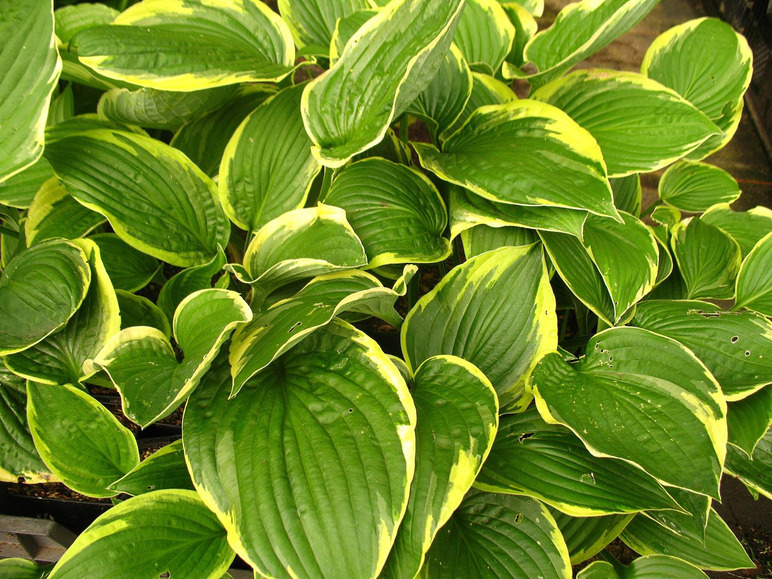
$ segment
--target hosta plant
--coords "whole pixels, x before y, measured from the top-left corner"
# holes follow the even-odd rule
[[[571,577],[573,566],[600,554],[578,577],[704,577],[703,571],[753,567],[753,563],[716,511],[722,475],[737,477],[755,494],[772,495],[772,211],[761,206],[741,213],[729,207],[741,194],[736,180],[705,158],[725,145],[737,128],[752,69],[749,47],[729,26],[713,18],[689,21],[658,36],[635,72],[573,67],[645,19],[657,0],[587,0],[565,6],[551,27],[537,31],[541,0],[281,0],[274,7],[257,0],[114,0],[99,4],[35,0],[0,0],[0,210],[2,217],[2,277],[0,281],[0,478],[31,484],[58,480],[82,495],[114,498],[115,505],[84,531],[50,572],[50,577],[221,577],[237,554],[261,577]],[[182,438],[142,460],[127,420],[145,429],[183,406]],[[625,567],[603,549],[618,537],[641,556]],[[0,562],[0,574],[36,576],[47,572],[19,559]],[[640,174],[659,174],[658,198],[642,209]],[[94,397],[95,388],[115,389],[123,411],[111,412]],[[399,346],[384,353],[382,335],[399,330]]]

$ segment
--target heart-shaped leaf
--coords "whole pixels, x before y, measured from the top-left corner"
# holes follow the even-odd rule
[[[741,191],[737,182],[730,174],[718,167],[704,163],[681,161],[668,168],[659,180],[658,191],[660,199],[669,205],[682,211],[693,212],[702,212],[719,203],[732,203],[740,197]]]
[[[139,462],[139,454],[136,441],[131,431],[126,428],[102,405],[83,391],[68,385],[45,385],[27,381],[27,420],[37,449],[45,463],[62,482],[75,491],[88,496],[99,497],[113,496],[118,493],[107,489],[109,485],[133,469]]]
[[[767,316],[772,316],[772,233],[770,233],[757,243],[753,250],[744,259],[737,277],[736,288],[735,309],[741,307],[758,312]]]
[[[262,574],[277,577],[300,576],[375,577],[383,566],[407,504],[415,457],[415,408],[401,374],[372,340],[344,322],[336,321],[323,330],[314,333],[261,373],[248,381],[236,400],[228,400],[231,387],[230,369],[224,356],[212,366],[187,406],[183,426],[183,442],[193,481],[208,507],[215,512],[228,531],[229,541],[240,556]]]
[[[662,482],[718,498],[718,485],[726,447],[726,404],[716,381],[699,360],[686,348],[674,340],[640,328],[620,327],[599,332],[588,342],[586,357],[574,364],[567,364],[559,353],[549,354],[543,357],[532,374],[531,382],[539,412],[546,421],[566,425],[577,434],[594,455],[620,458],[637,465]],[[657,436],[656,432],[667,432],[669,436]]]
[[[137,134],[111,130],[95,130],[64,138],[47,145],[46,156],[70,193],[83,205],[106,216],[118,236],[137,249],[175,265],[183,267],[205,263],[216,253],[218,244],[225,247],[229,238],[230,224],[216,199],[216,188],[213,182],[179,151],[159,141]]]
[[[71,40],[81,62],[102,75],[134,84],[162,90],[191,91],[244,82],[273,81],[283,78],[293,69],[294,47],[290,31],[284,21],[265,4],[257,0],[246,0],[236,3],[214,3],[203,0],[144,0],[121,13],[110,26],[94,26],[79,33]],[[191,30],[196,30],[195,43],[190,40]]]
[[[527,404],[524,384],[539,358],[557,348],[557,333],[554,296],[549,285],[547,271],[540,247],[536,244],[522,247],[505,247],[478,256],[451,270],[432,291],[422,297],[406,317],[401,336],[403,354],[409,367],[416,368],[428,358],[442,354],[454,355],[469,361],[482,370],[496,389],[502,409],[511,404]]]
[[[226,532],[213,513],[209,511],[195,492],[187,490],[163,490],[131,498],[113,507],[99,517],[76,539],[56,565],[49,577],[59,579],[98,575],[117,577],[123,576],[152,577],[164,575],[183,577],[221,577],[235,557],[226,540]]]

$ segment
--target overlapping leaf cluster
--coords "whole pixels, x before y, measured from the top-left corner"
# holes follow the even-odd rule
[[[772,495],[772,212],[764,207],[737,213],[728,205],[741,195],[735,179],[702,159],[727,144],[739,122],[752,67],[746,40],[716,19],[695,19],[656,38],[637,72],[571,68],[642,21],[657,0],[589,0],[565,6],[552,27],[537,32],[540,0],[279,0],[276,11],[259,0],[148,0],[99,4],[25,0],[0,0],[0,200],[3,272],[0,281],[0,476],[5,480],[58,481],[94,498],[131,494],[79,536],[49,576],[221,577],[237,553],[262,577],[565,577],[618,536],[642,556],[626,569],[608,555],[579,572],[580,577],[705,576],[700,569],[749,568],[751,561],[712,506],[723,474],[739,477],[753,493]],[[135,435],[89,393],[94,385],[116,389],[126,418],[145,428],[185,405],[181,439],[140,462]],[[365,331],[371,317],[401,329],[401,356],[387,355]],[[662,170],[657,202],[642,211],[640,174]],[[417,300],[418,281],[426,271],[439,271],[440,282]],[[9,559],[0,568],[35,575],[36,566]],[[409,306],[404,320],[394,305],[400,300]],[[517,99],[512,81],[531,91]]]

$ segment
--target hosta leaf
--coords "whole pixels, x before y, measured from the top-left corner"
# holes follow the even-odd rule
[[[110,488],[119,492],[124,492],[135,496],[157,490],[174,489],[194,489],[186,464],[181,439],[163,447],[146,458],[131,471],[122,478],[110,485]]]
[[[45,482],[53,478],[48,468],[38,454],[27,423],[26,408],[27,396],[24,380],[12,374],[0,365],[0,481],[17,483],[20,479],[24,482],[31,483]]]
[[[415,577],[436,534],[459,505],[472,484],[493,443],[498,423],[498,402],[495,392],[487,378],[472,364],[451,356],[438,356],[426,360],[416,371],[411,391],[416,407],[417,418],[416,435],[416,471],[411,487],[408,507],[381,577]]]
[[[305,131],[299,111],[300,102],[303,86],[299,85],[284,90],[267,100],[246,118],[233,135],[223,154],[219,183],[219,197],[229,218],[240,227],[248,231],[254,231],[272,219],[289,210],[303,207],[312,184],[321,167],[311,154],[311,142]],[[275,135],[282,135],[278,142]]]
[[[83,3],[69,5],[56,9],[54,13],[55,21],[55,33],[59,40],[66,44],[71,40],[73,36],[82,30],[97,24],[109,24],[121,13],[116,9],[101,3]]]
[[[490,105],[499,105],[518,99],[510,87],[493,77],[488,75],[476,72],[472,72],[472,90],[466,105],[461,113],[452,126],[445,130],[440,136],[443,140],[459,129],[474,111],[483,106]]]
[[[647,172],[659,169],[686,155],[719,130],[702,112],[675,92],[657,82],[635,73],[593,69],[577,71],[544,86],[533,93],[532,98],[554,105],[564,111],[593,136],[600,146],[610,175],[622,176],[637,172]]]
[[[673,89],[691,102],[719,126],[723,133],[710,139],[689,156],[699,159],[723,147],[733,136],[739,124],[743,105],[743,96],[750,83],[752,74],[752,53],[745,38],[733,30],[730,25],[715,18],[700,18],[671,28],[655,39],[645,54],[641,68],[642,73]]]
[[[184,153],[209,176],[217,175],[221,160],[227,145],[236,130],[246,117],[268,98],[274,94],[273,89],[267,85],[241,85],[234,97],[222,103],[221,107],[183,125],[175,134],[170,144]]]
[[[770,233],[757,243],[753,250],[744,259],[738,274],[736,285],[735,309],[742,307],[772,317],[772,233]]]
[[[365,8],[356,11],[348,15],[337,20],[331,39],[329,46],[329,59],[332,67],[340,57],[345,47],[348,42],[364,24],[378,13],[378,9],[374,8]]]
[[[145,136],[149,136],[148,133],[141,128],[132,125],[128,125],[101,118],[95,113],[76,115],[76,116],[46,128],[45,134],[45,138],[47,146],[52,143],[70,137],[83,134],[93,130],[107,129],[127,132]]]
[[[174,350],[165,335],[154,328],[137,326],[123,330],[112,339],[93,361],[93,366],[103,369],[121,394],[123,410],[127,417],[144,427],[173,412],[191,393],[208,369],[223,343],[228,339],[235,328],[251,319],[251,310],[236,292],[220,289],[207,289],[192,294],[180,304],[174,316],[173,327],[175,340],[185,356],[182,362],[178,362]]]
[[[362,243],[347,220],[345,211],[337,207],[320,204],[318,206],[286,212],[263,226],[253,238],[244,255],[244,268],[241,276],[238,268],[229,266],[244,282],[253,285],[252,307],[256,309],[260,307],[264,298],[283,285],[331,272],[360,267],[367,264],[367,257]]]
[[[451,127],[463,112],[469,100],[473,85],[473,77],[468,64],[463,55],[456,45],[452,44],[433,80],[407,109],[406,113],[419,117],[426,123],[435,142],[439,135]]]
[[[658,192],[660,199],[669,205],[683,211],[692,212],[702,212],[719,203],[732,203],[740,197],[741,191],[737,182],[730,174],[718,167],[704,163],[681,161],[668,168],[659,181]]]
[[[0,559],[0,576],[16,579],[44,579],[48,576],[46,566],[42,567],[35,562],[28,559],[16,558],[9,558],[7,559]]]
[[[226,100],[235,93],[235,87],[227,86],[189,92],[172,92],[143,87],[133,90],[122,88],[114,88],[103,94],[98,103],[98,113],[101,117],[117,122],[149,128],[175,130],[185,123],[216,109]]]
[[[686,285],[689,299],[707,298],[720,299],[732,299],[735,294],[735,283],[741,264],[741,251],[737,242],[720,229],[698,218],[691,218],[680,222],[673,228],[671,244],[673,252]]]
[[[75,116],[74,107],[74,98],[72,85],[68,84],[66,88],[60,91],[51,100],[48,115],[46,122],[46,126],[52,126],[69,119]]]
[[[570,561],[572,565],[578,564],[594,556],[618,536],[634,515],[613,515],[593,517],[574,517],[565,514],[555,509],[549,509],[553,516],[567,545],[570,556]]]
[[[730,570],[755,567],[741,545],[727,525],[715,511],[711,509],[704,544],[695,539],[678,535],[645,517],[639,514],[630,522],[621,535],[622,540],[635,551],[643,555],[662,554],[680,558],[702,569],[717,570]]]
[[[147,578],[165,575],[183,577],[221,577],[235,556],[226,541],[226,532],[213,513],[209,511],[195,492],[187,490],[163,490],[128,499],[105,512],[80,535],[59,561],[49,577],[53,579],[75,578],[92,575]]]
[[[407,503],[415,456],[415,409],[403,378],[374,341],[345,323],[337,321],[303,341],[265,371],[250,380],[235,401],[230,401],[231,379],[227,362],[223,356],[205,377],[187,407],[183,425],[185,453],[196,489],[228,530],[229,540],[240,556],[262,574],[273,576],[375,577],[384,564]]]
[[[372,157],[380,157],[402,165],[412,166],[412,151],[406,142],[401,141],[394,131],[390,129],[386,133],[383,140],[377,144],[363,152],[353,157],[351,161],[356,161]]]
[[[333,68],[307,85],[303,94],[301,110],[306,128],[314,143],[313,154],[323,164],[333,167],[341,166],[354,155],[365,150],[382,139],[393,118],[404,110],[429,84],[436,73],[449,46],[464,3],[460,0],[398,0],[390,3],[359,30],[349,42]],[[386,67],[377,63],[389,63]]]
[[[172,319],[177,308],[181,302],[191,294],[197,291],[212,288],[212,278],[222,271],[226,261],[226,257],[222,247],[218,247],[216,255],[206,263],[188,268],[176,274],[164,284],[158,296],[157,305],[166,315],[168,319]]]
[[[3,129],[3,138],[0,142],[0,183],[31,165],[42,155],[44,143],[44,132],[50,99],[58,80],[62,65],[56,47],[52,1],[30,0],[19,0],[0,4],[0,90],[0,125]]]
[[[69,385],[43,385],[28,380],[27,387],[27,416],[30,429],[37,449],[45,463],[62,482],[75,491],[85,495],[97,497],[108,497],[117,494],[106,487],[132,470],[139,462],[139,453],[134,435],[127,429],[102,405],[86,393]]]
[[[522,66],[524,63],[524,48],[530,40],[536,33],[538,29],[538,25],[534,17],[526,8],[515,2],[509,2],[501,4],[510,21],[515,28],[515,37],[512,48],[506,58],[506,60],[516,66]]]
[[[772,499],[772,428],[757,443],[753,452],[750,457],[733,445],[728,445],[726,465],[724,470],[737,477],[751,490],[761,494],[768,498]]]
[[[694,538],[701,542],[704,540],[706,527],[711,505],[711,499],[705,495],[699,494],[673,487],[668,489],[669,494],[685,509],[681,512],[672,510],[646,511],[645,515],[666,528],[678,534]]]
[[[525,47],[524,55],[526,60],[537,68],[538,72],[530,75],[505,63],[502,73],[509,78],[527,78],[532,85],[537,87],[552,79],[559,77],[575,64],[606,46],[632,28],[658,4],[659,0],[609,0],[602,2],[591,0],[584,0],[566,6],[560,11],[551,27],[535,35]]]
[[[171,337],[171,327],[167,316],[151,301],[145,297],[132,294],[123,290],[116,290],[116,295],[118,299],[121,316],[121,329],[136,326],[148,326],[160,330],[167,338]]]
[[[356,12],[370,7],[368,0],[279,0],[278,5],[281,15],[287,23],[298,46],[303,47],[307,45],[329,47],[338,19],[344,18]]]
[[[383,287],[374,276],[357,270],[333,273],[313,278],[298,294],[257,311],[251,323],[236,331],[230,346],[230,361],[232,368],[234,397],[250,378],[265,368],[280,355],[298,344],[320,328],[326,325],[337,315],[346,311],[355,311],[378,315],[397,328],[401,323],[401,318],[392,307],[399,295],[404,295],[407,283],[416,270],[415,266],[409,266],[403,279],[395,285],[395,290]]]
[[[118,304],[114,289],[102,262],[99,249],[93,242],[87,239],[80,239],[73,241],[88,256],[91,275],[90,287],[79,309],[70,319],[64,328],[24,351],[8,356],[4,359],[6,366],[17,374],[36,381],[52,384],[75,384],[93,374],[84,369],[84,362],[96,355],[105,344],[120,328],[120,318]]]
[[[414,369],[430,357],[442,354],[454,355],[469,361],[482,370],[496,389],[501,407],[526,402],[524,384],[540,356],[557,348],[557,333],[554,296],[549,285],[546,266],[539,245],[501,248],[478,256],[451,270],[432,291],[425,295],[407,315],[401,337],[403,353],[408,366]]]
[[[324,203],[344,209],[348,220],[364,246],[370,268],[391,264],[435,262],[445,259],[451,253],[450,242],[443,236],[447,223],[447,211],[441,196],[430,180],[417,170],[382,159],[370,158],[351,164],[341,170],[323,199]]]
[[[505,11],[497,0],[467,0],[465,7],[455,33],[454,42],[459,48],[470,66],[483,72],[490,74],[496,73],[512,47],[516,32]]]
[[[740,246],[744,258],[754,247],[772,228],[772,209],[762,206],[758,206],[746,211],[738,212],[731,210],[729,203],[715,205],[704,213],[700,219],[705,222],[715,226],[731,236]]]
[[[464,230],[482,224],[493,226],[517,226],[532,229],[562,232],[581,238],[587,212],[557,207],[516,205],[492,201],[461,187],[454,186],[450,187],[450,203],[451,237],[455,237]]]
[[[30,205],[24,225],[25,235],[28,247],[47,239],[59,238],[73,239],[83,236],[105,220],[103,216],[83,206],[70,196],[66,189],[56,178],[52,177],[41,186]]]
[[[632,513],[648,509],[678,509],[677,505],[658,482],[636,467],[621,460],[593,456],[573,433],[563,426],[545,424],[534,407],[524,413],[502,416],[497,436],[490,454],[475,483],[475,487],[492,492],[502,492],[535,497],[570,515],[581,516]]]
[[[759,441],[766,433],[772,425],[772,388],[766,387],[741,400],[729,403],[727,416],[728,422],[728,441],[750,456]]]
[[[42,185],[55,176],[51,165],[44,157],[40,157],[37,161],[14,175],[0,182],[0,204],[21,209],[28,208]]]
[[[708,368],[721,386],[724,394],[729,400],[737,400],[745,397],[772,381],[772,366],[769,361],[772,357],[772,322],[754,312],[728,312],[713,304],[698,300],[685,301],[652,300],[640,303],[632,322],[636,325],[677,340],[691,350]]]
[[[64,326],[77,310],[85,298],[91,279],[87,257],[79,247],[68,241],[57,239],[44,242],[20,253],[10,261],[0,277],[0,355],[6,355],[21,351],[37,343]]]
[[[106,216],[115,231],[124,241],[143,252],[181,267],[205,263],[216,253],[218,244],[226,247],[231,226],[216,199],[216,188],[213,182],[179,151],[159,141],[135,134],[108,130],[97,130],[63,139],[47,146],[46,155],[68,190],[80,203]]]
[[[464,250],[464,254],[467,259],[491,250],[506,246],[521,246],[530,245],[538,241],[538,235],[532,230],[514,226],[495,227],[487,225],[478,225],[464,230],[461,234]]]
[[[595,561],[580,571],[577,575],[577,579],[655,579],[663,577],[668,577],[682,579],[704,579],[708,576],[693,565],[674,556],[656,555],[649,555],[635,559],[629,566],[624,566],[618,570],[611,563],[604,561]]]
[[[439,532],[427,555],[421,577],[443,577],[518,578],[527,579],[538,577],[571,578],[571,572],[568,551],[557,526],[546,508],[534,499],[503,494],[482,492],[472,489],[449,521]]]
[[[545,0],[506,0],[505,6],[508,4],[516,4],[521,6],[530,14],[535,18],[539,18],[543,15],[544,9]],[[503,2],[505,0],[499,0]]]
[[[135,249],[120,239],[117,235],[111,233],[95,234],[89,238],[98,245],[104,265],[115,288],[131,292],[138,291],[147,285],[157,273],[161,266],[156,259]]]
[[[294,59],[294,48],[290,32],[284,21],[265,4],[257,0],[246,0],[236,3],[209,2],[205,0],[144,0],[125,11],[115,19],[113,25],[92,27],[77,34],[72,41],[80,61],[97,72],[108,77],[161,90],[191,91],[244,82],[280,80],[291,71]],[[190,42],[190,36],[195,31],[195,42]]]
[[[565,424],[578,435],[593,454],[620,458],[639,466],[658,479],[669,484],[718,498],[718,484],[726,446],[726,405],[718,385],[705,367],[691,352],[674,340],[639,328],[624,327],[606,330],[593,337],[586,346],[587,356],[571,366],[558,354],[549,354],[541,360],[532,374],[531,381],[539,411],[548,423]],[[657,436],[657,432],[667,432],[668,436]]]
[[[475,193],[493,201],[527,206],[544,205],[586,210],[602,215],[618,218],[600,149],[591,136],[561,111],[547,104],[529,100],[520,100],[501,105],[494,105],[477,109],[460,129],[444,142],[442,153],[429,144],[414,143],[422,165],[443,179],[467,188]]]
[[[641,211],[642,191],[640,177],[636,173],[625,177],[609,179],[610,184],[614,195],[614,203],[618,210],[627,212],[639,218]]]

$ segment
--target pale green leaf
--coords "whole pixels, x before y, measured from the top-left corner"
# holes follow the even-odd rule
[[[758,242],[752,251],[745,257],[739,271],[736,284],[736,293],[734,309],[743,308],[755,311],[767,316],[772,316],[772,231]]]
[[[176,489],[194,489],[186,464],[181,439],[177,440],[163,447],[149,456],[123,477],[110,485],[111,489],[130,494],[135,496],[157,490]]]
[[[495,74],[510,51],[515,37],[515,28],[500,3],[496,0],[467,0],[466,4],[454,36],[454,42],[459,48],[465,59],[471,67],[488,74]]]
[[[40,187],[55,175],[50,163],[42,156],[36,162],[0,183],[0,203],[7,206],[24,209],[29,207]]]
[[[498,0],[503,3],[505,7],[509,4],[516,4],[520,6],[535,18],[539,18],[543,16],[545,4],[544,0]]]
[[[310,45],[317,46],[329,47],[336,27],[336,22],[360,10],[370,8],[371,4],[368,0],[278,0],[278,7],[282,16],[287,23],[298,46],[303,47]]]
[[[658,192],[660,199],[669,205],[682,211],[691,212],[702,212],[719,203],[732,203],[740,197],[741,191],[737,182],[730,174],[718,167],[704,163],[681,161],[671,166],[661,177],[658,186]]]
[[[47,575],[46,567],[41,567],[34,561],[28,559],[16,558],[0,559],[0,577],[11,579],[45,579]]]
[[[729,203],[713,206],[701,216],[701,220],[717,227],[732,237],[740,246],[744,258],[764,236],[772,230],[772,209],[762,206],[758,206],[745,211],[738,212],[731,210]]]

